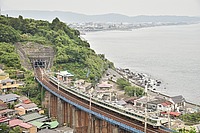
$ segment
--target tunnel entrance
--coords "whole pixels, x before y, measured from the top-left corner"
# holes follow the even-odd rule
[[[32,57],[34,56],[30,57],[29,58],[32,64],[32,67],[35,68],[39,67],[42,68],[49,69],[51,64],[50,59],[51,61],[50,57],[43,57],[45,56],[41,57]]]
[[[36,60],[35,62],[34,60],[33,67],[35,68],[40,67],[41,68],[45,68],[46,66],[46,62],[41,60]]]
[[[53,48],[50,46],[42,45],[37,43],[29,42],[26,44],[16,43],[15,45],[20,56],[20,60],[22,65],[29,70],[33,69],[37,67],[45,68],[46,69],[50,69],[53,65],[53,59],[55,54]]]

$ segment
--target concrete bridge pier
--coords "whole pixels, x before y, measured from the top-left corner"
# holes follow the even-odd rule
[[[57,98],[57,120],[59,121],[59,125],[62,126],[64,123],[64,117],[63,117],[65,114],[64,107],[64,103],[58,96]]]
[[[70,127],[74,129],[75,133],[128,133],[128,132],[122,129],[121,129],[117,126],[113,125],[106,121],[100,119],[92,115],[90,117],[90,114],[81,110],[70,104],[66,102],[52,94],[48,92],[45,92],[45,95],[44,107],[48,108],[49,112],[49,116],[54,119],[57,119],[59,123],[60,126],[66,126]]]

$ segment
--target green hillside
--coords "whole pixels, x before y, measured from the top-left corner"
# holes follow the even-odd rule
[[[52,68],[53,71],[63,70],[67,70],[75,75],[75,78],[81,78],[91,80],[99,79],[104,71],[109,67],[113,67],[113,64],[106,59],[104,55],[97,55],[90,47],[89,43],[85,41],[81,40],[79,31],[69,28],[66,24],[62,22],[56,17],[51,23],[47,21],[30,19],[24,19],[21,15],[17,18],[8,17],[4,16],[0,16],[0,54],[1,58],[0,59],[0,64],[4,64],[7,68],[12,67],[20,70],[21,66],[18,62],[19,62],[19,58],[14,49],[13,48],[12,44],[19,42],[23,43],[32,42],[39,43],[39,44],[52,46],[54,49],[56,54],[54,60],[54,65]]]

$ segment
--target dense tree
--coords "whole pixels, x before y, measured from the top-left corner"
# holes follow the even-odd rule
[[[0,22],[0,42],[14,43],[19,41],[24,42],[34,42],[39,43],[45,45],[51,45],[55,50],[54,66],[52,69],[53,71],[62,70],[68,70],[74,74],[76,78],[84,78],[90,80],[100,79],[103,72],[109,67],[113,67],[113,63],[109,62],[105,57],[101,55],[97,55],[94,50],[91,50],[88,42],[82,40],[79,36],[80,32],[67,26],[66,24],[62,22],[57,18],[53,19],[52,24],[47,21],[28,19],[24,19],[21,15],[17,18],[8,17],[2,16]],[[17,55],[16,57],[15,52],[9,53],[10,52],[1,51],[1,55],[6,58],[1,59],[1,63],[9,62],[6,66],[13,67],[20,67],[17,62],[19,61]],[[86,76],[88,68],[90,70],[90,74]]]
[[[0,64],[5,64],[6,67],[10,67],[18,69],[22,68],[21,67],[21,66],[18,54],[15,52],[15,48],[12,44],[4,43],[0,43],[0,58],[1,56],[0,60]]]
[[[184,121],[187,125],[192,125],[199,124],[200,122],[200,112],[196,112],[198,113],[185,114],[180,116],[180,119]]]
[[[118,80],[117,78],[117,84],[118,84],[120,88],[124,90],[124,89],[126,86],[130,86],[131,85],[128,81],[123,78],[119,78]]]
[[[10,129],[8,125],[4,123],[1,123],[0,126],[0,133],[9,133]]]
[[[127,94],[129,96],[137,96],[138,97],[143,95],[144,93],[144,89],[139,87],[131,86],[127,86],[123,89],[125,90],[125,94]]]
[[[12,43],[16,42],[20,40],[20,36],[18,32],[13,28],[9,26],[3,25],[5,24],[0,24],[0,42],[12,42]]]

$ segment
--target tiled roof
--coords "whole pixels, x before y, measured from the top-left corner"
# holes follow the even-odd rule
[[[17,100],[20,96],[19,96],[15,94],[7,94],[3,95],[0,95],[0,100],[2,100],[4,102],[8,102]]]
[[[0,117],[0,123],[3,123],[9,121],[10,119],[6,117]]]
[[[9,126],[12,127],[16,126],[21,123],[23,123],[23,121],[18,119],[14,119],[9,121]]]
[[[30,114],[26,114],[19,117],[25,122],[29,122],[37,120],[38,121],[44,121],[48,118],[47,117],[38,113],[32,113]]]
[[[167,106],[173,104],[169,101],[165,101],[167,102],[161,103],[163,106]]]
[[[20,106],[24,108],[25,109],[37,108],[36,107],[38,106],[34,103],[30,103],[28,104],[22,103],[18,103],[20,104],[15,105],[15,107],[20,107]]]
[[[27,123],[21,123],[17,125],[20,125],[18,126],[28,129],[32,127],[33,126]]]
[[[182,95],[177,96],[171,97],[171,98],[174,103],[180,103],[185,102],[185,100]]]
[[[1,109],[0,114],[12,112],[15,112],[15,110],[11,109],[4,109],[6,110],[2,110]]]
[[[17,119],[14,119],[9,121],[9,126],[12,127],[19,126],[27,129],[32,127],[33,126],[27,123],[25,123],[21,120]]]

